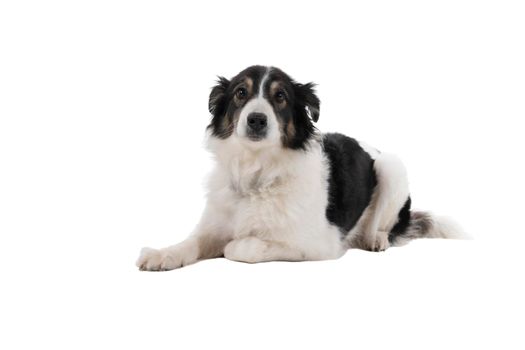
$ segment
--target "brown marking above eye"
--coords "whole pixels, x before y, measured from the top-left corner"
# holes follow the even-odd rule
[[[274,100],[277,104],[282,105],[286,102],[287,97],[287,93],[286,92],[282,87],[280,82],[272,82],[271,86],[270,87],[270,95]]]
[[[234,95],[236,99],[236,100],[240,102],[245,100],[251,95],[253,87],[253,82],[251,78],[247,77],[243,79],[243,81],[238,84],[234,91]]]

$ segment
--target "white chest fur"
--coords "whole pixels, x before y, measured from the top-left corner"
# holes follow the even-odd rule
[[[325,246],[331,254],[339,255],[340,243],[338,230],[326,221],[325,211],[328,199],[328,187],[327,180],[328,168],[320,144],[315,142],[305,151],[274,149],[266,149],[255,153],[245,147],[238,147],[235,140],[218,142],[209,146],[217,157],[217,166],[210,178],[209,189],[209,204],[212,210],[220,215],[224,231],[233,238],[252,236],[297,246],[306,252],[323,253],[319,246]]]

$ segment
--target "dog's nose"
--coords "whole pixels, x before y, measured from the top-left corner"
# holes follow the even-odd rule
[[[261,113],[252,113],[248,115],[247,119],[248,127],[254,131],[257,132],[263,131],[267,126],[267,117],[265,114]]]

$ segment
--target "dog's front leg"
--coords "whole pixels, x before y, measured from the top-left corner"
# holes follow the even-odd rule
[[[215,216],[205,213],[194,233],[185,240],[175,245],[160,249],[143,248],[136,263],[140,270],[151,271],[164,271],[176,269],[197,262],[198,260],[209,259],[223,256],[224,252],[224,248],[231,239],[223,233],[222,226]]]
[[[224,257],[231,260],[252,263],[272,261],[301,261],[306,259],[306,256],[298,250],[290,247],[284,243],[272,241],[263,240],[253,236],[243,238],[234,240],[228,243],[224,249]]]

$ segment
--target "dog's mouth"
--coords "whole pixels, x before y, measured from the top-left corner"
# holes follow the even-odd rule
[[[250,141],[254,141],[255,142],[263,140],[266,136],[266,132],[262,132],[264,133],[249,131],[249,129],[246,136]]]

